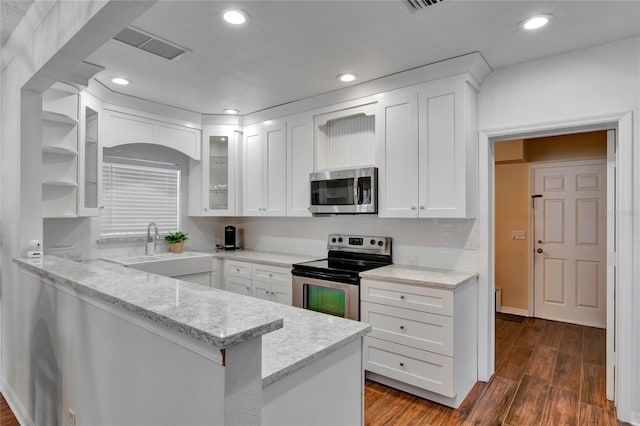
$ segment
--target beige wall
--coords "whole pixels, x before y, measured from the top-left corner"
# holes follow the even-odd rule
[[[508,163],[496,162],[495,175],[495,286],[502,289],[502,307],[528,310],[530,266],[529,240],[530,222],[530,165],[535,162],[552,161],[572,161],[584,159],[606,158],[606,131],[524,140],[524,159],[514,164],[514,156],[503,156],[516,145],[515,141],[496,142],[495,157],[505,159]],[[526,240],[511,240],[511,231],[526,230]]]

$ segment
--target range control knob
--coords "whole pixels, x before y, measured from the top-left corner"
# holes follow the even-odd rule
[[[370,242],[371,245],[375,245],[375,243],[376,243],[374,239],[371,239]]]
[[[333,237],[331,241],[334,243],[337,241],[335,237],[334,238]]]
[[[378,242],[378,246],[382,247],[383,245],[383,241],[381,240],[379,241]]]
[[[343,238],[341,237],[339,237],[338,240],[339,243],[342,243],[343,242]]]

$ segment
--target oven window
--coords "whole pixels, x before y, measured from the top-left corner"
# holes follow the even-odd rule
[[[345,312],[346,308],[345,301],[345,292],[342,290],[319,286],[309,284],[305,284],[306,308],[315,311],[333,315],[345,318]]]
[[[354,178],[349,178],[347,179],[335,179],[323,181],[311,181],[311,204],[320,206],[325,205],[329,206],[338,205],[354,205]]]

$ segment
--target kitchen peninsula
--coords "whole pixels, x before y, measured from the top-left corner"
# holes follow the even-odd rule
[[[363,424],[363,380],[361,338],[370,331],[370,325],[273,303],[140,271],[103,261],[80,263],[50,256],[39,259],[15,259],[24,280],[19,290],[25,306],[19,314],[33,332],[13,349],[30,358],[35,383],[20,384],[35,393],[34,402],[42,407],[37,411],[65,423],[71,418],[79,424]],[[60,412],[67,389],[84,396],[67,412]],[[319,400],[331,410],[317,409]]]

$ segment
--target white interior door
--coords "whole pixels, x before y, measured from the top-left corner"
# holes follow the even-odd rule
[[[543,197],[534,199],[534,271],[535,317],[604,328],[606,327],[606,208],[606,161],[547,164],[533,167],[534,193]]]

